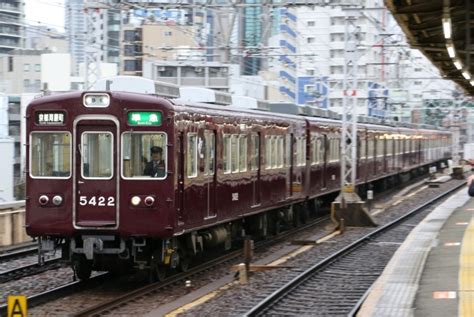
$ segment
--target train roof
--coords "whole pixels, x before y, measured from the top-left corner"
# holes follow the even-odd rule
[[[202,102],[190,102],[182,99],[161,97],[155,94],[144,94],[139,92],[109,91],[98,91],[70,92],[45,96],[33,100],[30,104],[46,103],[55,103],[67,99],[82,98],[84,93],[95,93],[93,92],[107,93],[116,98],[129,101],[139,98],[143,102],[155,102],[160,99],[163,106],[183,108],[175,110],[188,111],[191,109],[198,110],[211,110],[227,116],[230,112],[235,115],[243,114],[248,115],[250,114],[260,119],[271,118],[286,120],[290,119],[299,121],[304,120],[311,122],[322,122],[333,125],[341,125],[341,115],[329,110],[297,105],[289,103],[269,103],[264,107],[255,109],[253,108],[247,108],[230,105],[213,104]],[[426,133],[436,131],[448,133],[450,132],[432,126],[393,122],[385,122],[379,119],[358,116],[358,121],[359,125],[370,129],[378,129],[383,128],[388,130],[395,129],[407,131],[413,129],[422,130]]]

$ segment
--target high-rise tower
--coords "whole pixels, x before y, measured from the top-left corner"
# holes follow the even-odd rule
[[[19,49],[24,47],[24,0],[0,0],[0,54],[5,54],[14,49]]]

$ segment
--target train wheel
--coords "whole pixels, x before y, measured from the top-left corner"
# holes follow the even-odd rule
[[[77,277],[81,280],[86,280],[90,278],[92,271],[92,261],[86,259],[84,255],[78,255],[74,257],[73,262],[73,269]]]
[[[188,253],[188,252],[180,250],[178,250],[179,258],[179,263],[177,267],[178,271],[182,272],[186,272],[190,269],[189,268],[191,262],[191,258]]]

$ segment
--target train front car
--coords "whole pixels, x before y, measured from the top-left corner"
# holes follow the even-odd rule
[[[27,147],[28,170],[27,175],[26,228],[28,234],[39,238],[40,250],[46,251],[61,247],[63,259],[71,262],[79,279],[88,279],[92,270],[121,271],[125,268],[136,267],[141,268],[158,267],[172,260],[168,238],[174,235],[175,219],[173,215],[174,179],[169,171],[174,169],[174,162],[172,158],[173,122],[170,103],[164,99],[149,95],[109,92],[84,92],[42,97],[33,101],[27,109],[27,132],[29,140]]]

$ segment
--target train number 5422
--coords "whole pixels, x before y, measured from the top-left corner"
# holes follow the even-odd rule
[[[94,196],[90,197],[84,196],[80,196],[79,199],[79,204],[82,206],[86,206],[86,205],[103,207],[104,206],[115,206],[115,198],[110,196],[110,197],[99,196],[99,197]]]

